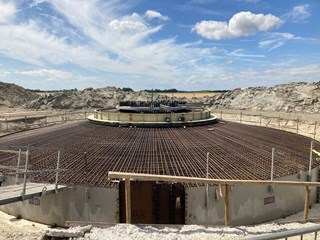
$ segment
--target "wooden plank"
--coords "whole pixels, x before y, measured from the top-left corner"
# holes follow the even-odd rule
[[[211,179],[192,177],[173,176],[169,175],[165,175],[143,174],[138,173],[118,172],[114,172],[110,171],[108,174],[108,179],[126,179],[146,181],[157,181],[176,182],[196,184],[227,185],[273,185],[296,186],[320,186],[320,182],[315,182],[293,181],[281,181],[259,180],[245,180],[223,179]]]
[[[224,201],[224,208],[225,226],[229,226],[230,224],[230,209],[229,192],[230,188],[229,185],[224,185],[225,192]]]
[[[305,189],[306,190],[305,197],[304,215],[304,220],[307,221],[308,219],[309,208],[310,200],[310,187],[308,186],[306,186]]]
[[[125,199],[126,215],[126,223],[131,223],[131,192],[130,179],[126,179],[125,182]]]

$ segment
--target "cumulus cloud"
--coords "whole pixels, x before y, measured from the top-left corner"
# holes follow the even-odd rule
[[[111,21],[109,24],[109,26],[111,29],[120,33],[134,33],[146,31],[148,28],[146,24],[143,20],[138,14],[134,13],[132,15],[128,17],[124,17],[124,18],[120,20],[116,19]]]
[[[304,4],[302,5],[298,5],[294,7],[291,11],[284,15],[284,19],[285,19],[288,21],[294,22],[296,23],[301,22],[305,22],[307,18],[309,18],[311,15],[310,7],[308,4]]]
[[[12,21],[15,17],[15,15],[17,11],[15,4],[11,2],[2,1],[0,0],[0,24],[2,23],[6,23]]]
[[[256,14],[249,12],[239,12],[232,17],[229,22],[213,21],[203,21],[196,23],[193,29],[198,34],[201,36],[211,40],[219,40],[229,38],[234,38],[244,36],[248,36],[256,34],[258,32],[264,32],[276,27],[280,26],[282,23],[281,19],[271,14],[263,15],[265,14]]]
[[[14,22],[8,22],[0,26],[0,54],[9,58],[35,65],[42,68],[42,70],[26,71],[22,74],[26,76],[36,75],[35,76],[56,74],[65,77],[70,75],[60,72],[54,72],[48,69],[55,69],[66,64],[77,67],[81,67],[84,71],[98,71],[103,75],[115,79],[128,81],[139,75],[142,87],[148,82],[152,83],[151,79],[183,79],[197,64],[198,59],[209,59],[216,53],[211,49],[199,48],[197,43],[191,43],[177,44],[174,38],[170,38],[158,40],[150,40],[149,36],[162,29],[162,25],[153,25],[146,21],[146,16],[135,13],[131,14],[126,14],[122,12],[127,6],[127,2],[114,0],[106,1],[97,0],[93,1],[63,0],[47,0],[45,4],[50,4],[53,14],[47,13],[48,17],[54,16],[59,22],[59,27],[55,26],[53,21],[47,19],[34,17]],[[35,8],[40,14],[43,8]],[[195,64],[190,62],[197,58]],[[73,32],[77,34],[67,34]],[[167,84],[164,88],[168,88]]]
[[[165,21],[169,20],[169,17],[167,16],[162,15],[161,13],[153,10],[147,10],[145,13],[146,18],[150,20],[150,19],[157,18],[161,20]]]

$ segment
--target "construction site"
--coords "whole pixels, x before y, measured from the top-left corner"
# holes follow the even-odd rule
[[[252,126],[222,120],[211,114],[209,110],[201,107],[178,103],[163,105],[134,105],[126,103],[115,108],[97,110],[85,120],[10,134],[0,138],[0,161],[2,180],[0,191],[1,211],[33,221],[56,226],[68,226],[78,222],[102,224],[128,223],[141,224],[190,224],[235,226],[261,223],[286,216],[304,210],[304,219],[308,220],[308,210],[310,205],[319,201],[319,172],[320,158],[316,157],[316,149],[320,149],[320,143],[305,136],[266,127]]]

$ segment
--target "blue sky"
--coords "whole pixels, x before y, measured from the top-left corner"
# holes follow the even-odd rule
[[[320,2],[316,0],[309,1],[249,0],[118,0],[18,0],[14,1],[0,0],[0,81],[15,83],[29,89],[40,89],[45,90],[112,86],[121,87],[130,87],[134,90],[176,88],[180,90],[199,90],[208,89],[213,90],[255,86],[269,86],[290,82],[311,82],[320,81]]]

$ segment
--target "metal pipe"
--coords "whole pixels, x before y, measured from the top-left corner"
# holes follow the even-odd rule
[[[309,171],[310,181],[311,179],[311,171],[312,167],[313,153],[314,141],[311,141],[310,147],[310,151],[309,166]]]
[[[301,235],[311,233],[315,233],[319,231],[320,231],[320,224],[318,224],[314,226],[290,230],[278,232],[265,234],[262,235],[245,238],[245,240],[270,240],[287,238]]]
[[[29,158],[29,147],[26,152],[26,157],[25,168],[24,177],[23,184],[22,197],[23,201],[25,198],[26,189],[27,173]]]
[[[21,154],[21,147],[19,150],[17,164],[17,171],[15,172],[17,172],[15,180],[15,184],[18,184],[18,180],[19,174],[18,175],[20,166]]]
[[[273,181],[274,170],[274,166],[275,154],[275,148],[272,148],[272,155],[271,170],[271,181]]]
[[[211,153],[207,152],[207,165],[206,176],[207,180],[209,177],[209,154]]]
[[[207,163],[206,168],[207,166],[206,173],[206,177],[208,180],[209,176],[209,152],[207,152],[207,158],[206,165]],[[207,208],[209,204],[209,186],[210,185],[206,184],[206,204]]]
[[[60,150],[58,150],[57,162],[56,171],[55,186],[55,191],[57,194],[58,190],[58,182],[59,172],[60,158]]]

